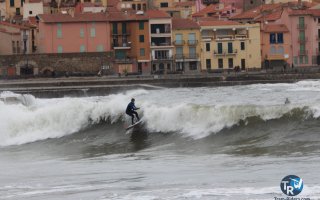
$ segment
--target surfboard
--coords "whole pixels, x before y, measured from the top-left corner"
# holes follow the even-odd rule
[[[140,120],[132,125],[129,126],[125,129],[127,130],[131,129],[138,125],[142,122],[141,118]]]

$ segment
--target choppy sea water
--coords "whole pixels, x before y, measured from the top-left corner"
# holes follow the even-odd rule
[[[304,182],[304,189],[297,197],[315,199],[320,198],[320,81],[302,81],[292,84],[261,84],[242,86],[207,88],[185,88],[146,90],[133,90],[122,93],[105,96],[49,99],[39,99],[29,95],[20,95],[9,92],[0,93],[0,97],[15,96],[19,102],[0,102],[0,199],[75,199],[149,200],[238,199],[274,199],[274,197],[287,197],[280,191],[280,182],[285,176],[293,174],[302,178]],[[124,114],[125,107],[133,96],[136,100],[136,105],[142,109],[138,111],[143,118],[143,125],[126,133],[125,128],[130,120]],[[286,98],[290,101],[289,105],[284,103]]]

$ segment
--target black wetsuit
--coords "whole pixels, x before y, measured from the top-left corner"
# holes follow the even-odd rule
[[[127,107],[126,110],[126,114],[130,116],[131,116],[132,120],[132,124],[134,124],[134,115],[135,115],[139,122],[140,119],[137,112],[135,110],[139,109],[137,107],[136,109],[134,102],[130,102]]]

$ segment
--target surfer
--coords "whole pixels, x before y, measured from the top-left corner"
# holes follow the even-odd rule
[[[288,98],[286,98],[285,103],[286,104],[290,104],[290,102]]]
[[[135,100],[136,99],[132,98],[130,103],[128,105],[126,109],[126,114],[130,116],[131,116],[132,120],[132,126],[134,123],[134,115],[135,115],[139,122],[140,119],[137,112],[134,110],[136,110],[140,109],[136,107],[135,104]]]

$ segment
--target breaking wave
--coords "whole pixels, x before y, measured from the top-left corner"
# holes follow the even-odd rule
[[[146,95],[150,92],[142,89],[128,92],[101,97],[73,98],[51,99],[37,99],[30,95],[20,95],[8,92],[0,94],[0,98],[14,96],[18,101],[14,103],[9,103],[5,101],[0,101],[0,146],[18,145],[51,138],[58,138],[78,132],[90,126],[101,123],[113,123],[125,124],[130,120],[125,116],[124,111],[129,99],[134,96]],[[224,129],[239,125],[244,125],[249,124],[251,119],[256,119],[265,121],[283,118],[289,118],[301,120],[320,117],[320,106],[301,104],[277,105],[257,105],[253,104],[227,105],[214,105],[206,106],[198,104],[184,103],[169,105],[156,105],[147,100],[143,100],[140,105],[142,108],[141,113],[143,116],[145,129],[149,132],[173,132],[181,134],[181,136],[196,139],[203,138],[213,133],[217,133]]]

